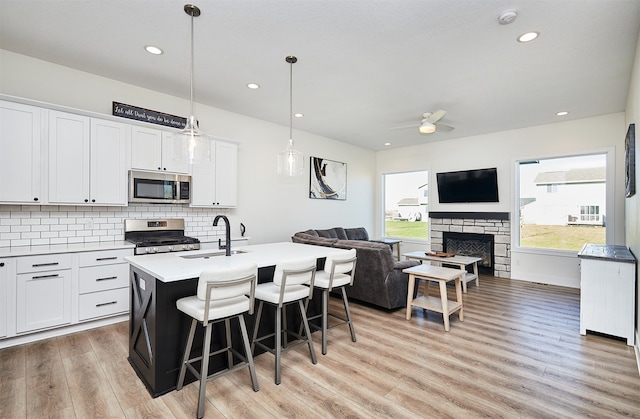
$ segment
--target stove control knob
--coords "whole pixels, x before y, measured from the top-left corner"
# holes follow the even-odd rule
[[[192,244],[189,244],[188,247],[191,251],[192,250],[196,247]]]
[[[148,247],[144,249],[144,252],[147,253],[151,253],[151,248]]]
[[[159,249],[157,247],[153,247],[152,250],[153,253],[157,253]]]
[[[168,246],[167,248],[169,252],[174,251],[174,247],[172,246]]]

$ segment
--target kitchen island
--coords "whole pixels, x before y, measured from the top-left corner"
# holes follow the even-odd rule
[[[132,256],[125,258],[130,264],[130,314],[129,337],[129,362],[154,398],[175,389],[182,357],[191,320],[176,308],[176,301],[180,298],[196,294],[198,278],[204,269],[227,268],[247,263],[257,263],[259,283],[272,281],[276,263],[286,260],[308,258],[315,258],[318,262],[318,270],[323,268],[325,258],[329,253],[347,251],[335,248],[285,242],[268,244],[244,246],[233,249],[234,255],[226,257],[223,252],[207,250]],[[260,326],[261,334],[273,329],[273,313],[267,311]],[[214,350],[218,342],[224,342],[224,328],[214,327],[212,338]],[[210,364],[210,372],[226,368],[226,360],[213,358]],[[320,310],[320,297],[310,301],[309,314],[317,314]],[[202,345],[202,328],[199,328],[193,347],[196,352]],[[293,310],[287,321],[293,329],[299,322],[299,315],[294,316]],[[246,313],[245,319],[249,332],[253,330],[254,318]],[[242,346],[237,332],[232,344],[240,350]],[[196,379],[188,373],[186,382]]]

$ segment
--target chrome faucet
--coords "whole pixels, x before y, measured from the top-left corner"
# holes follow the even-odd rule
[[[228,219],[225,215],[217,215],[214,220],[213,222],[213,226],[217,226],[220,219],[224,219],[226,226],[225,231],[226,235],[225,252],[226,256],[231,256],[231,246],[230,227],[230,223]],[[220,243],[220,238],[219,240],[219,248],[221,249],[222,247]]]

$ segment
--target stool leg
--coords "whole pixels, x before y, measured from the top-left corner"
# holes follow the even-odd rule
[[[311,355],[312,361],[313,364],[317,364],[317,360],[313,346],[312,338],[309,326],[308,321],[302,300],[298,300],[299,305],[302,319],[305,330],[307,341]]]
[[[205,337],[203,345],[203,352],[201,364],[200,383],[198,402],[198,406],[197,415],[198,419],[202,418],[204,415],[204,405],[206,397],[206,387],[208,372],[209,357],[211,340],[212,324],[208,323],[205,329]]]
[[[230,319],[226,318],[228,319],[225,319],[225,333],[226,339],[227,357],[228,369],[231,369],[233,366],[233,355],[230,349],[232,345],[230,326]]]
[[[258,307],[256,318],[256,320],[253,333],[251,347],[251,352],[253,355],[255,348],[255,344],[257,337],[257,336],[259,329],[261,318],[263,306],[263,301],[260,301]]]
[[[322,293],[322,328],[321,332],[322,346],[322,354],[326,356],[327,350],[327,341],[328,319],[328,296],[329,292],[328,289],[324,289]]]
[[[282,308],[282,344],[283,348],[287,348],[288,341],[287,316],[287,312],[286,305],[283,305]]]
[[[189,360],[191,350],[194,336],[197,322],[194,318],[192,321],[188,337],[184,355],[180,370],[179,377],[177,385],[176,390],[180,390],[183,386],[186,370],[187,366],[186,365]]]
[[[281,369],[280,361],[282,347],[281,338],[282,337],[281,332],[282,328],[281,321],[281,307],[276,307],[276,319],[275,342],[275,384],[279,385],[281,381],[280,379],[281,373],[280,375]]]
[[[356,337],[354,328],[352,322],[349,305],[346,293],[345,287],[341,288],[342,293],[345,311],[347,319],[351,334],[352,341],[356,343]]]
[[[245,322],[243,315],[239,315],[238,317],[245,350],[245,356],[249,365],[250,374],[254,391],[259,391],[259,388],[252,354],[249,343],[247,330]]]

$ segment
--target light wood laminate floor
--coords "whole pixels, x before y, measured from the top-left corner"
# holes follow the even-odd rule
[[[260,391],[253,393],[248,370],[244,369],[208,383],[205,418],[334,417],[391,418],[488,417],[525,418],[640,417],[640,379],[633,349],[622,341],[590,334],[584,337],[579,334],[579,290],[487,277],[481,277],[479,288],[472,284],[464,298],[464,322],[452,315],[450,332],[444,332],[442,315],[414,308],[411,321],[404,320],[405,310],[385,311],[352,302],[352,313],[358,342],[352,343],[347,327],[336,328],[329,332],[328,355],[320,355],[320,334],[314,333],[318,364],[312,365],[306,348],[301,346],[283,355],[281,386],[273,383],[274,357],[268,353],[255,357]],[[152,399],[126,360],[128,326],[126,322],[93,330],[0,350],[0,418],[94,418],[101,417],[152,418],[195,418],[198,391],[196,382],[158,398]],[[338,300],[333,298],[332,307],[337,307]],[[455,290],[449,286],[451,299]]]

